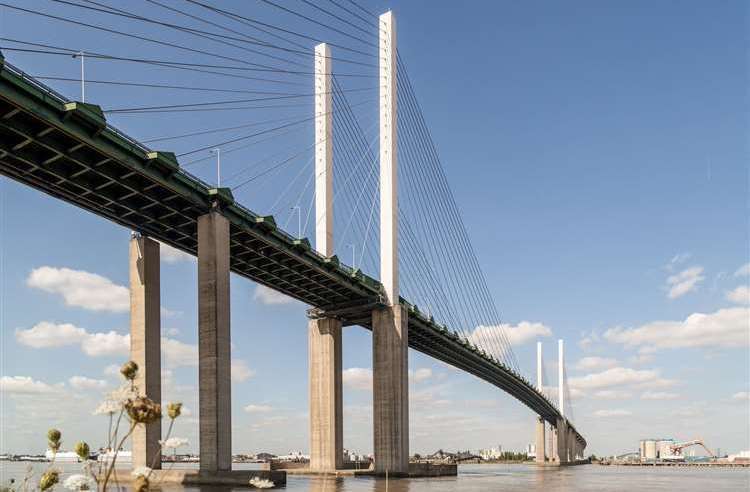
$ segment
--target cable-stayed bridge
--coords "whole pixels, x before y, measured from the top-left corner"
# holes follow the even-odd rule
[[[229,271],[309,304],[311,468],[321,471],[339,470],[343,454],[341,360],[341,326],[358,325],[373,331],[375,472],[408,473],[408,346],[476,376],[517,398],[538,416],[536,445],[552,463],[567,464],[582,458],[586,442],[572,422],[561,348],[557,404],[546,392],[539,361],[535,385],[521,373],[468,236],[396,42],[395,20],[390,12],[378,17],[354,2],[330,1],[326,8],[306,1],[307,10],[267,0],[262,2],[296,20],[293,27],[283,27],[203,2],[185,0],[192,12],[149,0],[183,22],[125,11],[102,2],[54,2],[156,27],[244,52],[240,56],[97,25],[89,28],[213,59],[212,63],[86,51],[35,41],[3,38],[2,54],[78,57],[81,77],[27,75],[3,58],[0,87],[0,173],[135,231],[131,244],[131,352],[143,369],[141,386],[159,396],[159,241],[198,257],[199,286],[200,468],[208,472],[231,469]],[[114,118],[132,115],[148,118],[188,114],[201,124],[209,112],[269,113],[245,123],[137,140],[108,123]],[[195,71],[201,77],[241,80],[241,85],[187,86],[183,83],[86,79],[84,60],[143,65],[169,71]],[[103,108],[91,102],[91,87],[98,84],[175,92],[235,94],[230,99]],[[265,158],[227,173],[227,155],[272,141],[282,142]],[[151,463],[158,451],[159,427],[145,428],[133,445],[136,462]],[[77,18],[3,4],[17,13],[86,28]],[[272,211],[289,211],[284,225],[239,203],[252,203],[266,193]],[[79,101],[63,96],[44,83],[52,79],[81,86]],[[325,28],[337,42],[328,42],[298,30],[307,23]],[[353,103],[350,98],[375,90],[378,96]],[[184,151],[152,150],[178,141]],[[202,179],[186,169],[208,164]],[[361,67],[364,73],[334,70],[334,66]],[[368,79],[371,86],[351,86],[351,80]],[[252,198],[241,200],[241,193],[255,185]],[[290,113],[301,106],[308,114],[296,118]],[[554,442],[545,443],[546,421]],[[288,83],[284,92],[266,88]],[[306,135],[293,135],[299,128],[312,130]],[[366,107],[379,112],[367,119]],[[341,259],[351,254],[351,266]],[[311,229],[314,245],[305,236]]]

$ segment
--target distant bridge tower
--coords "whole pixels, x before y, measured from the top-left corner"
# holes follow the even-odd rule
[[[535,438],[536,456],[535,461],[539,464],[544,464],[546,459],[545,446],[545,421],[543,417],[539,416],[536,423],[536,434]],[[542,344],[539,340],[537,343],[537,388],[539,392],[543,392],[543,375],[542,352]]]

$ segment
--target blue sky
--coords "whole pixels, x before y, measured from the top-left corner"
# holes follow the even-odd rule
[[[564,338],[576,422],[596,454],[635,450],[639,437],[703,438],[710,447],[730,452],[750,448],[748,284],[750,279],[748,230],[747,5],[743,2],[478,2],[462,9],[446,2],[366,2],[375,13],[392,7],[398,19],[399,45],[489,285],[507,327],[518,343],[514,348],[523,369],[532,376],[535,339],[542,339],[552,384],[556,338]],[[122,341],[127,332],[127,254],[129,231],[4,178],[1,183],[2,322],[2,421],[0,451],[43,451],[45,428],[57,425],[70,440],[101,442],[106,423],[93,427],[91,413],[104,392],[117,384],[106,368],[123,362]],[[232,277],[232,299],[234,450],[240,452],[307,450],[307,340],[305,306],[265,292],[247,280]],[[533,439],[533,416],[518,402],[480,381],[412,352],[411,450],[417,452],[498,445],[520,449]],[[166,251],[162,267],[163,332],[170,341],[165,353],[165,399],[179,399],[196,410],[196,270],[194,260]],[[1,37],[112,54],[186,60],[192,55],[1,8]],[[345,330],[345,446],[363,452],[371,451],[370,333],[354,326]],[[273,118],[313,114],[312,108],[195,114],[113,115],[108,119],[129,134],[144,139]],[[87,78],[242,88],[261,85],[87,59]],[[239,97],[87,85],[87,100],[109,108],[171,104]],[[296,195],[306,208],[305,189],[295,187],[283,204],[272,207],[280,188],[307,169],[303,160],[258,186],[244,187],[234,195],[251,210],[275,212],[291,233],[297,228],[287,203]],[[42,0],[11,4],[184,44],[188,37]],[[226,155],[221,161],[228,176],[285,148],[311,144],[311,127],[306,126],[283,139]],[[4,51],[7,60],[31,74],[78,78],[78,60]],[[344,44],[346,39],[259,4],[226,1],[217,5]],[[164,142],[162,148],[185,152],[220,138],[215,135]],[[205,152],[180,159],[209,158],[188,168],[211,183],[215,174],[210,156]],[[126,3],[130,12],[157,12],[163,19],[180,19],[141,0]],[[177,431],[197,446],[196,413],[182,421]],[[357,108],[369,139],[377,108],[374,102]],[[48,82],[65,96],[79,98],[76,83]],[[191,46],[237,56],[252,55],[192,40]],[[366,81],[347,81],[347,88],[367,87]],[[352,102],[367,102],[367,96],[351,95]]]

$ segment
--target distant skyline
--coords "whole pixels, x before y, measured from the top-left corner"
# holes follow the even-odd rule
[[[709,448],[733,452],[750,449],[750,268],[747,88],[747,3],[742,1],[620,2],[478,2],[459,8],[449,2],[361,1],[374,13],[393,8],[398,21],[399,46],[487,281],[524,374],[535,381],[535,341],[543,341],[547,386],[556,386],[557,338],[564,339],[574,422],[588,440],[587,454],[608,455],[637,450],[640,438],[703,439]],[[106,436],[106,418],[91,415],[104,394],[118,386],[117,367],[128,358],[128,242],[131,231],[2,177],[0,187],[0,453],[44,453],[48,427],[62,429],[64,450],[82,438],[98,449]],[[234,275],[231,280],[233,453],[308,451],[307,306]],[[410,452],[424,454],[440,449],[525,448],[534,438],[534,415],[520,403],[491,385],[411,350],[410,355]],[[163,401],[181,400],[187,408],[174,433],[190,440],[189,452],[197,451],[197,275],[194,257],[162,246]],[[106,53],[210,62],[212,58],[116,37],[0,7],[1,36]],[[344,328],[344,447],[365,454],[372,452],[371,333],[357,326]],[[259,117],[250,110],[218,114],[108,115],[108,121],[143,141],[205,128],[237,125]],[[45,0],[10,0],[11,4],[196,47],[207,47],[185,36]],[[85,99],[107,109],[222,98],[226,95],[178,95],[141,88],[115,88],[90,84]],[[216,83],[206,76],[90,60],[86,61],[87,78],[197,85]],[[80,60],[2,50],[7,61],[32,74],[78,79]],[[305,169],[297,162],[271,184],[237,190],[237,201],[255,211],[267,213],[283,185]],[[249,16],[309,30],[303,23],[251,3],[215,2]],[[222,167],[228,176],[280,149],[269,148],[222,154]],[[215,158],[206,152],[181,158],[182,165],[210,183],[216,178]],[[212,141],[204,136],[158,143],[178,153]],[[173,20],[174,15],[141,0],[127,2],[127,9]],[[296,214],[280,206],[274,212],[281,226],[296,235]],[[369,137],[377,104],[361,97],[363,125]],[[79,84],[48,80],[49,84],[70,98],[80,98]],[[310,129],[290,136],[289,146],[311,144]],[[251,82],[221,81],[229,89],[256,88]],[[224,53],[255,59],[225,46],[209,46]],[[352,254],[346,245],[336,253],[348,262]]]

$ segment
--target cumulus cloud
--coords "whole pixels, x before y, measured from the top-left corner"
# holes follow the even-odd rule
[[[16,329],[15,334],[17,341],[23,345],[35,348],[42,348],[57,347],[80,344],[88,335],[85,329],[77,327],[70,323],[57,324],[45,321],[43,321],[26,330]]]
[[[748,331],[748,319],[750,319],[750,309],[745,307],[724,308],[709,314],[697,313],[692,314],[683,321],[657,321],[635,328],[613,328],[606,331],[604,337],[610,342],[619,343],[631,348],[638,347],[641,353],[652,353],[661,349],[684,348],[724,348],[747,347],[750,341],[750,335]]]
[[[66,305],[97,311],[124,312],[128,311],[130,307],[129,290],[125,287],[114,283],[110,280],[103,276],[80,270],[44,266],[32,270],[26,282],[29,286],[62,296]]]
[[[732,400],[737,401],[750,401],[750,392],[744,391],[742,392],[738,392],[732,395]]]
[[[167,367],[194,366],[198,366],[198,349],[197,345],[188,344],[175,339],[161,337],[161,345],[162,353]]]
[[[634,385],[641,387],[662,387],[674,384],[674,381],[661,378],[658,370],[640,370],[624,367],[614,367],[604,371],[590,374],[580,377],[570,378],[568,382],[570,388],[582,390],[595,390],[619,386]]]
[[[548,337],[552,335],[551,330],[542,323],[523,321],[515,325],[494,325],[490,326],[480,325],[473,331],[469,337],[470,341],[478,346],[482,346],[485,340],[496,340],[501,341],[505,337],[512,346],[519,346],[540,337]]]
[[[84,329],[68,323],[57,324],[43,320],[27,330],[19,329],[15,331],[16,340],[21,344],[34,348],[50,348],[71,345],[79,345],[84,352],[90,356],[125,355],[129,354],[129,336],[120,334],[114,331],[106,333],[91,333]]]
[[[750,263],[747,263],[743,265],[733,274],[737,277],[744,276],[750,276]]]
[[[410,371],[410,375],[415,383],[423,382],[423,381],[427,380],[432,377],[432,370],[429,368],[421,368],[414,371]]]
[[[34,348],[51,348],[72,345],[78,345],[85,354],[92,357],[128,357],[130,352],[130,341],[129,334],[122,334],[115,331],[103,332],[90,332],[83,328],[67,323],[57,324],[46,321],[42,321],[31,328],[25,330],[17,329],[15,333],[16,339],[20,344]],[[162,337],[160,343],[166,367],[193,366],[198,365],[198,350],[196,345],[189,344],[167,337]],[[115,366],[105,367],[105,375],[119,375],[119,368]]]
[[[195,261],[196,259],[193,255],[186,253],[171,246],[165,243],[160,243],[160,258],[164,263],[172,264],[187,261]]]
[[[253,297],[254,300],[266,305],[279,305],[292,303],[294,299],[268,287],[259,284],[256,287]]]
[[[613,409],[609,410],[598,410],[594,412],[594,416],[598,418],[611,418],[631,416],[632,412],[628,410],[620,409]]]
[[[726,298],[730,301],[734,303],[741,304],[750,304],[750,288],[746,285],[742,285],[726,293]]]
[[[593,356],[589,357],[585,357],[579,360],[578,361],[575,366],[577,370],[593,370],[613,367],[617,365],[617,360],[613,358],[608,358]]]
[[[676,266],[681,264],[685,262],[690,259],[692,255],[686,252],[682,252],[684,253],[679,253],[672,257],[665,267],[667,270],[672,271]]]
[[[681,396],[679,394],[667,392],[651,392],[647,391],[642,394],[641,397],[642,400],[672,400],[677,399]]]
[[[693,266],[667,278],[668,297],[671,299],[675,299],[697,289],[699,283],[704,280],[703,267],[697,266]]]
[[[107,385],[106,380],[94,379],[83,376],[74,376],[69,379],[69,384],[73,389],[80,390],[99,390],[104,389]]]
[[[2,376],[0,379],[0,392],[8,394],[44,394],[56,392],[62,390],[62,385],[51,385],[41,381],[35,380],[30,377],[22,376]]]
[[[244,407],[244,411],[248,413],[267,413],[272,411],[274,409],[269,405],[250,404]]]
[[[255,371],[247,366],[246,360],[238,359],[232,359],[231,364],[231,376],[232,382],[237,383],[243,382],[247,380],[255,375]]]
[[[351,388],[361,390],[372,390],[372,370],[364,368],[348,368],[343,371],[342,376],[342,380],[344,385]]]

